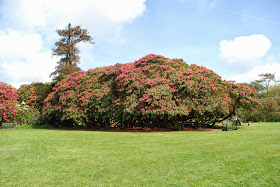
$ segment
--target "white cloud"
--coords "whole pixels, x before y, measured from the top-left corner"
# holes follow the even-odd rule
[[[260,79],[258,75],[264,73],[270,73],[275,74],[275,76],[276,80],[280,80],[280,54],[276,54],[273,56],[268,56],[262,59],[259,64],[256,65],[251,67],[248,71],[242,72],[229,76],[229,80],[234,80],[241,83],[244,82],[248,82]]]
[[[145,0],[78,0],[80,1],[72,0],[20,0],[14,1],[6,0],[3,4],[4,8],[0,9],[0,13],[4,15],[0,24],[0,26],[11,26],[16,29],[26,29],[40,31],[48,29],[47,34],[50,29],[53,33],[56,28],[63,28],[70,22],[75,25],[80,24],[84,26],[95,35],[102,35],[110,33],[114,33],[116,29],[122,26],[122,24],[131,22],[134,19],[142,15],[146,8],[145,4]]]
[[[230,77],[229,76],[229,80],[234,80],[240,83],[248,82],[260,79],[258,75],[264,73],[275,73],[275,76],[276,80],[280,80],[280,64],[276,63],[272,63],[274,64],[267,64],[259,66],[257,66],[253,68],[249,71],[245,73],[241,74],[234,75]]]
[[[8,28],[7,32],[1,32],[0,30],[0,44],[1,42],[0,49],[0,57],[3,61],[3,59],[8,60],[12,59],[23,58],[27,56],[31,56],[40,52],[43,42],[41,36],[41,35],[34,33],[30,34],[26,34],[21,32],[9,29]]]
[[[35,33],[31,34],[24,34],[13,30],[9,30],[8,33],[0,32],[0,77],[2,81],[9,83],[16,87],[18,87],[21,83],[42,82],[50,81],[49,74],[54,71],[55,64],[57,59],[51,57],[51,50],[43,50],[42,45],[43,42],[41,36]]]
[[[124,42],[125,40],[121,34],[123,24],[129,23],[138,17],[142,15],[146,8],[145,3],[146,0],[81,0],[77,1],[71,0],[4,0],[1,2],[0,13],[1,17],[0,22],[0,80],[18,87],[22,83],[43,81],[41,82],[49,81],[49,74],[54,70],[56,59],[51,57],[51,49],[58,38],[55,29],[63,29],[70,22],[74,25],[82,25],[82,28],[88,29],[91,36],[96,40],[108,42]],[[91,53],[93,48],[81,45],[81,61],[91,61],[96,58]]]
[[[96,67],[97,64],[93,63],[96,62],[96,58],[94,52],[93,54],[94,48],[96,46],[92,45],[88,45],[87,43],[79,43],[78,46],[79,50],[83,52],[79,55],[80,57],[80,61],[81,63],[79,67],[80,67],[84,70],[85,70]]]
[[[220,57],[230,63],[238,63],[246,61],[251,63],[255,61],[257,59],[265,56],[266,52],[270,49],[271,43],[269,39],[265,36],[260,34],[259,35],[255,34],[254,35],[246,36],[241,36],[237,37],[233,40],[224,40],[220,42]]]
[[[237,37],[233,40],[224,40],[220,42],[220,56],[222,60],[226,66],[230,71],[229,75],[228,80],[234,80],[238,82],[248,82],[260,79],[259,78],[258,74],[267,73],[275,73],[276,79],[280,79],[280,56],[266,56],[267,52],[271,46],[271,42],[266,36],[259,34],[259,35],[256,34],[248,36],[241,36]]]
[[[7,0],[3,0],[0,10],[0,14],[3,16],[0,22],[0,26],[3,28],[22,29],[27,30],[31,30],[39,26],[41,26],[45,25],[45,15],[44,10],[42,4],[42,0],[12,0],[14,1]]]

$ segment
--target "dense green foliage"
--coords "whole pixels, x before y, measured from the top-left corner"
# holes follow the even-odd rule
[[[38,83],[25,84],[20,86],[20,87],[17,91],[18,95],[17,108],[17,113],[14,117],[14,122],[17,126],[30,125],[40,125],[44,123],[44,121],[41,114],[44,102],[44,101],[48,95],[48,94],[52,92],[52,87],[55,85],[52,83],[48,83],[42,84],[44,83],[36,82]]]
[[[139,133],[132,133],[89,131],[75,131],[28,129],[0,130],[0,175],[0,187],[17,186],[145,186],[251,186],[257,187],[279,186],[280,182],[280,153],[279,141],[280,123],[252,123],[251,127],[247,127],[234,131],[183,132]]]
[[[258,122],[262,121],[267,122],[273,122],[280,121],[280,85],[276,85],[267,87],[262,87],[256,82],[261,82],[259,81],[254,81],[249,84],[249,86],[257,91],[262,105],[256,106],[251,110],[239,110],[238,114],[242,120],[247,121],[253,121]]]
[[[262,104],[259,106],[257,106],[253,109],[248,111],[244,110],[242,110],[239,112],[239,116],[245,121],[253,121],[258,122],[262,121],[267,122],[275,122],[280,121],[280,97],[265,97],[259,100]]]
[[[40,111],[41,111],[43,107],[44,101],[48,95],[48,94],[52,92],[52,88],[54,85],[50,83],[46,83],[36,82],[38,83],[25,84],[21,85],[19,89],[17,90],[18,96],[19,94],[18,102],[21,103],[23,102],[29,106],[39,110]]]
[[[14,117],[14,122],[17,126],[21,126],[28,125],[35,126],[41,124],[42,122],[41,114],[39,110],[33,107],[28,105],[24,102],[22,102],[17,104],[17,113]]]
[[[99,127],[110,126],[112,123],[122,127],[129,127],[136,126],[154,128],[156,127],[177,129],[179,130],[187,126],[197,127],[211,125],[235,115],[236,110],[240,108],[248,109],[258,103],[254,92],[246,85],[224,81],[215,73],[207,68],[194,65],[188,65],[181,59],[169,59],[159,55],[150,54],[132,63],[122,64],[117,64],[109,67],[97,68],[93,70],[76,72],[60,82],[54,87],[54,90],[45,101],[44,112],[44,117],[49,120],[49,124],[76,125],[85,125],[91,127]]]
[[[274,98],[280,97],[280,85],[277,85],[269,87],[268,91],[264,93],[264,97],[269,98],[267,97]]]
[[[81,70],[79,67],[71,65],[66,65],[62,67],[61,66],[59,70],[57,70],[57,76],[54,77],[52,82],[53,84],[53,86],[62,80],[62,79],[66,78],[66,76],[78,71],[82,71]]]

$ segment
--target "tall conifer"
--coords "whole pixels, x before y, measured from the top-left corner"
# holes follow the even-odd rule
[[[64,29],[60,30],[56,30],[56,31],[61,38],[60,40],[55,43],[55,47],[52,54],[55,56],[59,56],[61,57],[59,61],[57,63],[56,70],[50,74],[52,75],[50,76],[57,76],[56,78],[61,77],[58,79],[60,79],[66,75],[76,71],[79,71],[81,69],[77,66],[80,62],[80,58],[78,54],[80,53],[79,49],[77,48],[76,44],[80,42],[90,42],[88,43],[93,44],[95,43],[91,40],[93,39],[89,34],[89,33],[86,29],[82,29],[79,25],[74,27],[69,23],[67,27]]]

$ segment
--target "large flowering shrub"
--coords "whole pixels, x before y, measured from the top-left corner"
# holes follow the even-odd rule
[[[195,65],[188,65],[181,59],[169,59],[159,55],[150,54],[132,63],[120,64],[116,64],[108,67],[98,68],[84,72],[76,72],[60,82],[54,87],[54,91],[45,99],[44,114],[45,118],[49,119],[51,123],[62,124],[84,124],[88,126],[107,126],[113,122],[124,127],[138,126],[145,127],[161,127],[166,128],[181,129],[187,126],[198,127],[208,125],[213,125],[217,122],[225,119],[235,114],[236,109],[240,107],[247,108],[257,103],[253,92],[247,86],[224,81],[215,73],[207,68]]]
[[[8,121],[12,121],[14,116],[17,112],[17,105],[16,107],[18,95],[17,94],[15,88],[5,83],[1,82],[0,83],[0,123]]]

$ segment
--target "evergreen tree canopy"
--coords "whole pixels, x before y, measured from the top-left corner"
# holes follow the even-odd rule
[[[261,83],[266,89],[267,92],[268,90],[268,89],[270,86],[271,81],[274,81],[276,83],[279,81],[276,81],[275,76],[275,72],[274,74],[270,73],[264,73],[266,74],[261,74],[257,75],[260,77],[260,80],[258,80],[255,82]]]
[[[88,29],[83,29],[79,26],[74,26],[74,27],[69,23],[67,27],[64,29],[60,30],[56,30],[56,31],[61,38],[60,40],[55,43],[55,47],[56,46],[53,50],[53,55],[56,56],[60,56],[61,58],[57,63],[56,69],[57,70],[52,73],[51,72],[51,76],[56,75],[65,74],[64,70],[66,66],[68,66],[67,70],[72,69],[68,67],[70,66],[75,67],[80,63],[80,58],[78,54],[80,53],[79,49],[77,48],[76,44],[80,42],[88,42],[91,44],[95,44],[92,40],[92,38],[87,30]],[[79,68],[72,68],[73,72],[66,72],[68,74],[72,73],[77,70],[79,70]]]

